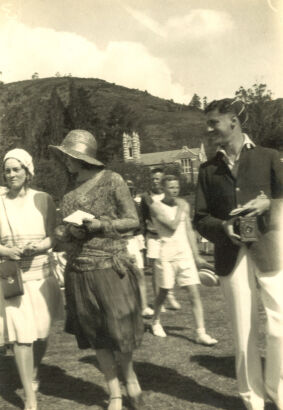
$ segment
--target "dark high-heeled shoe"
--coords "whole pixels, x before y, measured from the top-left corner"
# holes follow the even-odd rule
[[[134,410],[141,410],[143,409],[145,404],[144,402],[143,393],[140,389],[140,386],[137,380],[133,382],[127,382],[126,385],[126,389],[128,397],[129,404],[131,409]],[[129,393],[129,385],[134,385],[137,387],[138,393],[134,395]]]
[[[129,404],[131,409],[134,410],[140,410],[144,409],[145,404],[143,396],[143,394],[142,392],[137,395],[138,396],[132,397],[128,396]]]

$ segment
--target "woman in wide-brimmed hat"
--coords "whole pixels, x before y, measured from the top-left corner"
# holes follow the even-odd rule
[[[100,367],[105,376],[110,396],[108,410],[120,410],[123,406],[114,353],[118,351],[128,394],[133,405],[138,408],[141,398],[141,390],[133,368],[132,351],[140,345],[143,333],[138,282],[138,272],[127,254],[125,235],[137,227],[139,223],[135,208],[127,186],[121,176],[109,170],[105,170],[103,164],[96,159],[96,140],[92,134],[84,130],[72,130],[65,138],[60,146],[49,146],[66,165],[70,173],[76,175],[76,188],[65,195],[61,205],[61,211],[63,219],[78,210],[86,212],[94,216],[83,220],[80,226],[69,223],[62,224],[55,230],[58,240],[69,244],[65,280],[67,310],[66,331],[75,334],[79,348],[95,348]]]

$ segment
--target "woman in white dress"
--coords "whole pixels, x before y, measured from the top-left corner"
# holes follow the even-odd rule
[[[14,149],[5,154],[3,166],[4,177],[8,190],[0,194],[0,259],[17,260],[21,269],[24,291],[23,296],[18,296],[5,300],[1,291],[0,295],[2,308],[2,334],[0,338],[4,343],[12,344],[16,363],[25,394],[25,409],[32,410],[37,409],[36,392],[39,383],[37,377],[38,367],[46,350],[48,337],[52,321],[62,312],[62,300],[59,286],[54,276],[51,275],[48,252],[52,245],[51,235],[55,225],[56,210],[52,199],[48,194],[30,189],[29,184],[34,172],[32,158],[24,149]]]

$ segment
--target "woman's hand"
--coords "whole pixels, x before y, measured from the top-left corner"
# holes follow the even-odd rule
[[[32,256],[37,254],[40,253],[40,249],[38,245],[38,244],[29,243],[23,248],[22,252],[24,256]]]
[[[97,219],[93,218],[94,219],[84,219],[83,221],[83,225],[85,228],[87,232],[91,233],[100,231],[102,226],[101,222]]]
[[[14,246],[16,247],[7,248],[7,251],[5,252],[5,256],[9,258],[11,260],[20,260],[20,259],[22,255],[22,249],[18,247]]]
[[[80,240],[84,239],[86,235],[86,231],[83,226],[80,226],[70,225],[69,230],[70,234],[77,239]]]

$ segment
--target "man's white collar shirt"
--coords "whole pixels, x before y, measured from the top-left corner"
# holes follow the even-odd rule
[[[250,148],[256,147],[255,146],[254,142],[250,139],[248,135],[244,133],[244,135],[243,133],[244,139],[243,144],[241,149],[235,158],[233,158],[227,154],[227,153],[223,148],[219,147],[217,151],[217,152],[221,152],[223,155],[223,161],[226,163],[230,170],[233,176],[236,178],[238,171],[240,155],[244,147],[247,149],[252,149]]]

